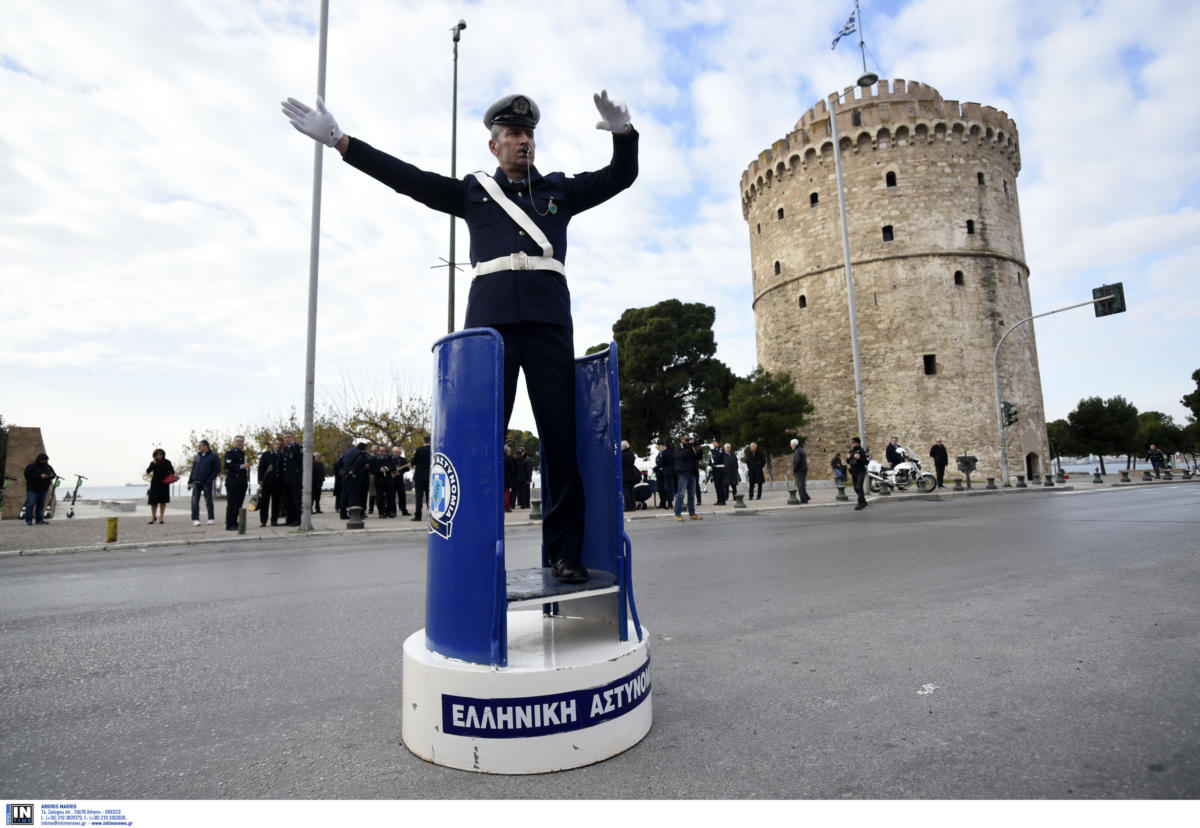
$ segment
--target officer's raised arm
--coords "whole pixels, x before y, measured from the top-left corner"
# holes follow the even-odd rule
[[[603,90],[599,93],[594,94],[594,102],[602,118],[596,125],[596,129],[608,131],[618,134],[625,134],[629,132],[632,126],[628,109],[624,104],[611,101],[606,90]]]

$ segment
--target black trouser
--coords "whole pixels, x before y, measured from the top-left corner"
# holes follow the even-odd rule
[[[301,518],[301,493],[302,485],[300,479],[284,479],[282,492],[283,500],[282,507],[286,512],[287,523],[291,525],[299,525]]]
[[[385,518],[395,514],[394,499],[393,501],[394,494],[391,489],[390,480],[386,474],[375,474],[376,506],[379,518]]]
[[[935,464],[937,487],[943,487],[943,481],[946,464]]]
[[[429,488],[429,479],[428,475],[416,474],[414,481],[414,517],[420,520],[422,513],[422,506],[428,504]]]
[[[248,479],[244,477],[240,478],[229,475],[226,481],[227,506],[226,511],[226,529],[238,529],[238,512],[242,508],[248,485]]]
[[[392,482],[395,492],[395,499],[400,513],[405,515],[409,514],[407,506],[407,496],[403,474],[400,474],[393,478]],[[394,508],[393,514],[397,514]]]
[[[668,510],[673,509],[675,496],[676,478],[673,473],[664,472],[659,479],[660,504],[662,509]]]
[[[318,481],[314,479],[311,497],[312,495],[312,513],[321,513],[320,504],[321,492],[324,481],[323,479]]]
[[[753,481],[749,483],[749,488],[748,499],[752,500],[756,498],[754,494],[756,486],[758,493],[758,498],[761,499],[763,482],[759,481],[755,482]]]
[[[633,511],[635,507],[635,500],[633,490],[635,481],[631,480],[623,481],[623,489],[624,511]]]
[[[260,499],[258,509],[261,524],[266,525],[268,518],[268,506],[270,513],[270,519],[273,525],[278,521],[281,502],[281,491],[278,483],[269,483],[260,485]]]
[[[504,428],[507,429],[516,397],[518,373],[524,371],[528,394],[540,438],[544,472],[542,480],[543,548],[548,564],[562,559],[577,564],[581,558],[585,524],[585,498],[576,455],[575,369],[573,334],[571,327],[532,322],[495,326],[504,341],[504,364],[505,400]]]
[[[850,472],[853,482],[853,486],[858,499],[858,503],[864,505],[867,503],[864,488],[867,473],[865,468],[851,468]]]
[[[717,500],[716,505],[725,505],[728,495],[728,488],[725,483],[724,468],[713,470],[713,478],[716,491]]]

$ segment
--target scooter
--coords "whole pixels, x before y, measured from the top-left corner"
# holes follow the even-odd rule
[[[77,474],[77,482],[70,498],[70,507],[66,516],[69,519],[73,518],[75,509],[75,504],[77,500],[78,493],[83,481],[87,479],[87,478],[81,475]]]
[[[56,475],[54,479],[53,484],[50,488],[44,513],[44,518],[47,522],[53,517],[58,503],[57,494],[57,490],[65,479]]]

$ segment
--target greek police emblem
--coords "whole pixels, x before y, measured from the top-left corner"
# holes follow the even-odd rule
[[[440,452],[434,455],[431,465],[430,512],[430,532],[435,533],[447,539],[451,536],[453,520],[459,505],[461,492],[459,477],[450,459],[444,454]]]

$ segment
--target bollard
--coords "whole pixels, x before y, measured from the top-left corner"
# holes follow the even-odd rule
[[[1152,473],[1148,470],[1144,470],[1142,480],[1145,481],[1152,481],[1153,477]]]
[[[118,539],[118,517],[107,517],[106,538],[106,543],[115,543]]]
[[[1027,488],[1026,479],[1024,475],[1017,475],[1017,483],[1016,488]]]
[[[744,494],[734,494],[735,504],[734,508],[748,508],[744,502]]]
[[[989,477],[987,479],[988,483],[985,489],[991,490],[995,490],[998,488],[995,484],[995,478]]]
[[[845,491],[846,485],[842,483],[839,483],[835,485],[837,489],[836,500],[845,501],[849,501]]]
[[[880,484],[878,495],[883,496],[890,496],[892,493],[892,487],[885,484]]]
[[[1121,476],[1119,482],[1124,483],[1130,483],[1131,481],[1128,475],[1128,470],[1121,470],[1120,474]]]
[[[1162,474],[1162,479],[1167,480],[1172,480],[1172,474],[1170,469],[1163,469]]]
[[[789,487],[787,491],[788,491],[788,496],[787,505],[800,505],[800,502],[797,496],[796,489],[793,487]]]
[[[960,492],[965,490],[963,486],[963,482],[961,478],[955,478],[954,483],[954,487],[953,491]]]
[[[1192,474],[1191,470],[1185,469],[1182,472],[1182,476],[1184,480],[1189,480],[1192,478]]]
[[[1056,482],[1061,485],[1066,483],[1066,478],[1064,472],[1060,469],[1056,475]]]
[[[1093,484],[1102,484],[1103,482],[1102,478],[1098,470],[1094,472],[1093,479]]]
[[[240,508],[238,515],[238,524],[237,531],[239,535],[245,535],[247,523],[247,510],[244,508]]]
[[[346,526],[347,529],[365,529],[363,519],[363,507],[359,505],[347,507],[347,512],[349,516]]]
[[[531,510],[529,516],[530,520],[542,520],[543,518],[541,507],[541,499],[540,498],[531,498]]]
[[[1047,474],[1043,477],[1045,478],[1043,486],[1046,487],[1054,487],[1054,480],[1053,475]]]

